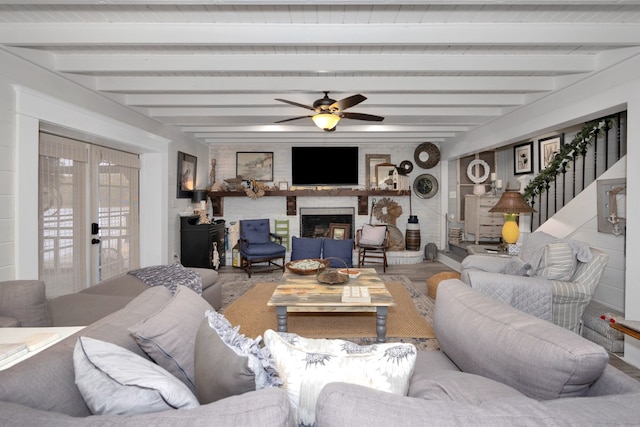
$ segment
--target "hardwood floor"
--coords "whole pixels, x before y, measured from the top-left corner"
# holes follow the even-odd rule
[[[414,284],[419,289],[427,296],[426,280],[434,274],[445,271],[455,271],[439,261],[430,262],[425,261],[417,264],[391,265],[387,267],[386,273],[383,273],[383,269],[381,265],[367,265],[367,267],[375,267],[378,274],[392,274],[403,275],[409,278]],[[630,376],[640,381],[640,370],[622,360],[618,355],[611,353],[609,363]],[[220,267],[219,274],[233,274],[246,275],[246,272],[241,269],[228,266]]]

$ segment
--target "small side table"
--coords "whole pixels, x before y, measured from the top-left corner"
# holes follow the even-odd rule
[[[85,326],[74,326],[70,327],[22,327],[0,328],[0,343],[20,343],[37,334],[44,333],[57,333],[59,336],[56,340],[48,342],[35,350],[29,351],[20,357],[9,362],[1,366],[0,370],[6,369],[29,358],[45,349],[83,329]]]

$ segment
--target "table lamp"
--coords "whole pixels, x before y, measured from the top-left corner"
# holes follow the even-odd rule
[[[207,190],[194,190],[192,198],[192,203],[199,203],[199,208],[198,212],[200,216],[199,223],[204,224],[210,223],[207,216]]]
[[[515,244],[517,241],[520,233],[518,224],[516,220],[519,214],[536,212],[531,206],[527,204],[522,195],[519,191],[507,189],[501,196],[501,197],[494,207],[489,210],[489,212],[494,212],[503,213],[505,217],[505,222],[502,229],[502,237],[505,243],[510,244]]]

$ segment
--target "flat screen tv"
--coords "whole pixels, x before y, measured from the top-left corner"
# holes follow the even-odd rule
[[[358,185],[359,170],[358,147],[292,147],[292,185],[304,186],[305,185]]]

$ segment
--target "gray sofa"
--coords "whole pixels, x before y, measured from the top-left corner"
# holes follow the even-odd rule
[[[150,287],[141,280],[131,274],[124,274],[104,281],[77,293],[60,296],[47,300],[45,293],[45,286],[43,282],[38,280],[19,280],[0,282],[0,327],[78,326],[88,325],[124,307],[137,296]],[[222,302],[222,294],[221,285],[216,283],[218,272],[212,269],[198,268],[189,268],[200,275],[202,283],[202,297],[216,310],[220,309]]]
[[[436,303],[434,326],[441,351],[419,353],[407,396],[400,396],[346,383],[330,383],[323,388],[316,405],[316,419],[318,427],[339,427],[351,425],[372,426],[513,426],[583,426],[640,425],[637,409],[640,404],[640,383],[608,364],[608,355],[603,348],[567,330],[506,305],[476,291],[456,278],[440,282]]]
[[[165,287],[157,286],[146,290],[121,309],[95,322],[68,338],[8,369],[0,372],[0,425],[39,426],[112,425],[135,426],[161,425],[166,426],[239,426],[258,425],[266,427],[291,425],[288,398],[282,389],[274,388],[252,391],[188,409],[176,409],[141,415],[92,415],[76,384],[73,355],[78,337],[84,336],[115,344],[149,360],[149,358],[128,329],[158,313],[170,304],[173,297]],[[196,318],[204,317],[204,311],[208,304],[199,301]],[[183,311],[174,317],[182,322],[183,317],[193,318],[195,312],[187,313]]]

